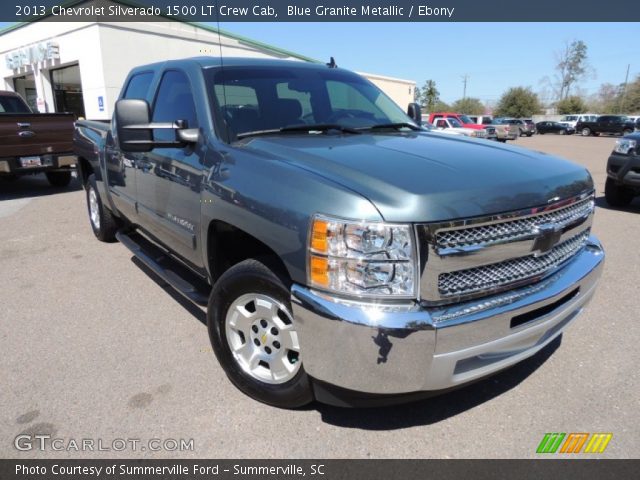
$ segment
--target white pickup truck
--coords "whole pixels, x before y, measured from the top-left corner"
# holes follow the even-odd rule
[[[434,125],[435,129],[444,133],[452,133],[461,134],[469,137],[482,138],[487,138],[487,134],[486,130],[476,130],[469,128],[465,128],[457,119],[453,118],[436,118]]]

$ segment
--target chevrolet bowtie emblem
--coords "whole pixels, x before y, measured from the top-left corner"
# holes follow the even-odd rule
[[[537,228],[537,236],[532,247],[532,251],[536,257],[537,256],[547,253],[553,249],[559,243],[562,233],[562,226],[557,224],[551,223],[553,224],[546,224],[542,225]]]

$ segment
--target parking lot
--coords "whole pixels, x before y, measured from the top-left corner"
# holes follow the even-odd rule
[[[205,458],[532,458],[545,432],[613,432],[613,437],[603,457],[638,458],[640,441],[638,364],[640,260],[640,197],[626,211],[608,208],[603,195],[606,162],[615,138],[544,135],[520,139],[514,144],[570,158],[590,169],[596,183],[598,205],[593,230],[607,249],[607,260],[601,284],[592,303],[562,337],[534,357],[498,375],[455,392],[413,404],[377,409],[341,409],[317,404],[299,411],[280,410],[253,401],[231,386],[211,351],[202,310],[188,303],[142,268],[122,244],[102,244],[93,237],[87,217],[84,194],[76,180],[68,189],[51,189],[43,176],[24,178],[12,184],[0,183],[0,281],[2,297],[0,341],[2,386],[0,393],[0,457],[110,458],[144,456],[155,458],[189,457]],[[61,439],[60,449],[17,451],[13,442],[18,434],[42,434]],[[68,444],[85,439],[100,440],[105,448],[116,447],[115,439],[139,439],[138,451],[128,447],[122,451],[77,451]],[[192,449],[181,451],[165,440],[192,440]],[[160,439],[158,452],[146,448],[149,439]]]

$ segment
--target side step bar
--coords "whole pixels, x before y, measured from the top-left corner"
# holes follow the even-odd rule
[[[120,231],[115,234],[117,239],[134,254],[134,256],[164,281],[189,300],[200,306],[207,306],[209,294],[211,287],[199,277],[145,237],[135,231],[127,233]]]

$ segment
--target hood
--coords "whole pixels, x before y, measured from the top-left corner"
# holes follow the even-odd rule
[[[570,197],[593,189],[593,182],[587,170],[579,165],[542,153],[485,140],[418,132],[406,133],[348,135],[297,135],[258,137],[246,140],[242,147],[260,156],[289,163],[338,183],[370,200],[380,212],[386,222],[430,222],[486,215],[546,205],[553,199]]]

